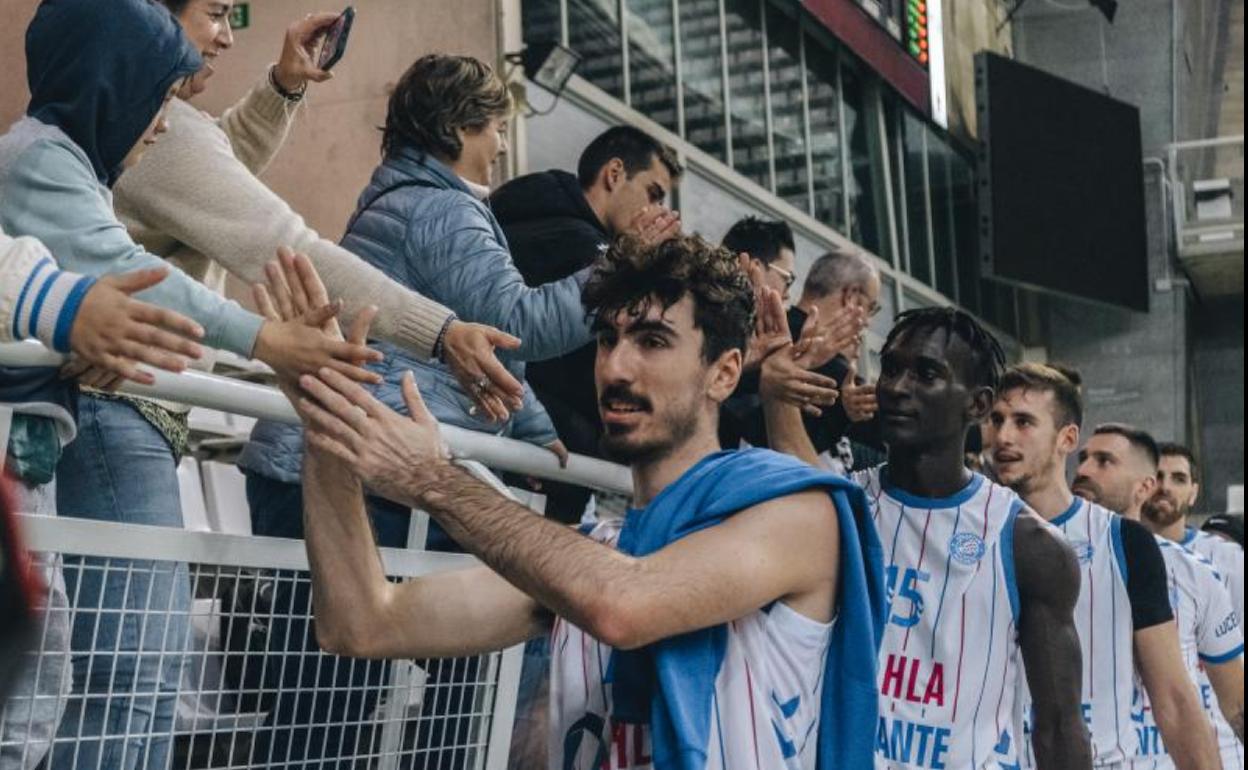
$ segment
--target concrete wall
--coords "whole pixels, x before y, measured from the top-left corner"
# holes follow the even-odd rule
[[[1222,509],[1228,483],[1243,482],[1243,299],[1201,307],[1171,256],[1169,210],[1161,198],[1159,165],[1145,165],[1149,268],[1152,287],[1150,314],[1111,309],[1047,296],[1032,300],[1027,343],[1046,347],[1050,359],[1071,364],[1083,372],[1087,402],[1087,427],[1110,420],[1128,421],[1150,430],[1159,439],[1191,443],[1201,455],[1208,479],[1204,507]],[[1138,0],[1120,4],[1115,22],[1109,25],[1089,3],[1029,2],[1013,24],[1017,59],[1140,107],[1145,156],[1161,156],[1167,142],[1206,134],[1218,122],[1221,78],[1216,53],[1218,28],[1230,11],[1230,0]]]
[[[497,0],[371,0],[359,4],[350,47],[331,82],[311,88],[304,110],[285,147],[263,179],[325,236],[338,238],[360,192],[379,159],[380,132],[388,91],[415,57],[433,51],[468,54],[493,62],[498,58]],[[208,90],[196,99],[196,105],[215,114],[241,97],[279,55],[286,25],[312,11],[336,9],[340,3],[311,2],[307,0],[265,0],[250,3],[250,28],[237,31],[234,49],[222,56]],[[22,114],[28,98],[25,83],[23,36],[38,0],[4,0],[5,24],[0,25],[0,125],[7,126]]]
[[[1245,379],[1244,356],[1244,301],[1242,296],[1201,304],[1193,314],[1192,382],[1199,428],[1196,444],[1203,472],[1200,508],[1205,511],[1225,511],[1227,484],[1242,484],[1244,480],[1244,427],[1245,411],[1243,389]]]
[[[1189,299],[1182,287],[1157,292],[1155,280],[1167,278],[1168,253],[1166,212],[1161,203],[1157,168],[1146,168],[1146,200],[1150,275],[1154,282],[1150,312],[1146,314],[1055,297],[1042,297],[1039,303],[1039,335],[1032,341],[1046,346],[1050,360],[1075,366],[1083,376],[1086,402],[1085,429],[1089,430],[1098,423],[1115,421],[1132,423],[1150,431],[1160,440],[1184,440],[1189,435],[1188,328]]]

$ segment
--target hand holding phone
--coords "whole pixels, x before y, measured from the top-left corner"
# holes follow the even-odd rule
[[[323,71],[329,71],[344,55],[355,14],[353,6],[348,6],[344,10],[329,28],[322,42],[318,63],[318,67]]]
[[[341,14],[330,12],[310,14],[292,23],[286,30],[281,54],[272,72],[273,81],[284,91],[293,94],[301,94],[308,82],[321,83],[331,78],[332,74],[323,70],[318,64],[322,44],[328,30],[337,24]]]

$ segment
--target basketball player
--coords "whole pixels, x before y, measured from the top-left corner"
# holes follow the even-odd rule
[[[768,450],[717,451],[718,406],[736,387],[754,308],[753,290],[735,255],[688,235],[648,249],[623,241],[612,247],[585,290],[585,306],[597,319],[596,382],[609,455],[632,466],[635,502],[625,521],[600,523],[585,535],[534,515],[452,464],[445,455],[437,429],[409,378],[404,391],[412,417],[401,417],[331,372],[300,381],[310,446],[304,483],[318,635],[323,646],[339,653],[369,657],[463,656],[506,647],[540,634],[552,633],[550,761],[552,770],[614,768],[738,769],[863,767],[871,764],[876,642],[883,600],[882,567],[864,496],[848,482]],[[363,508],[362,486],[426,511],[485,566],[431,575],[397,585],[386,582]],[[861,525],[846,501],[855,493]]]
[[[963,453],[968,430],[987,415],[1004,358],[997,341],[969,315],[947,307],[903,312],[883,347],[877,391],[882,434],[889,451],[888,464],[856,476],[867,492],[884,550],[890,603],[879,668],[880,710],[875,765],[878,770],[933,768],[975,770],[1014,767],[1023,748],[1014,725],[1020,667],[1035,696],[1037,728],[1031,738],[1039,766],[1047,770],[1087,770],[1092,759],[1080,711],[1080,650],[1072,613],[1080,587],[1075,555],[1056,532],[1025,507],[1016,494],[963,467]],[[767,405],[771,445],[810,460],[815,459],[795,408]]]
[[[1244,618],[1244,550],[1234,543],[1211,533],[1203,532],[1189,526],[1188,517],[1199,498],[1200,486],[1200,472],[1190,449],[1177,443],[1164,443],[1159,446],[1157,489],[1150,504],[1142,509],[1143,523],[1157,534],[1211,560],[1231,595],[1241,626]]]
[[[1167,588],[1166,565],[1154,538],[1142,527],[1097,504],[1075,496],[1065,478],[1066,458],[1078,448],[1083,409],[1076,374],[1041,365],[1025,364],[1007,370],[985,429],[985,440],[998,478],[1024,497],[1028,504],[1060,530],[1080,560],[1081,588],[1075,615],[1083,654],[1081,714],[1089,726],[1096,767],[1128,767],[1139,752],[1142,738],[1132,717],[1137,668],[1148,692],[1161,704],[1159,721],[1166,736],[1178,735],[1172,744],[1181,767],[1207,767],[1209,745],[1204,739],[1208,732],[1196,698],[1195,688],[1182,665],[1178,632]],[[1091,462],[1076,480],[1080,494],[1089,494],[1093,488]],[[1025,702],[1020,714],[1024,732],[1032,729],[1032,711]],[[1102,437],[1094,437],[1087,449],[1099,454]],[[1036,758],[1024,753],[1021,766],[1035,767]]]
[[[1203,603],[1211,604],[1205,615],[1211,620],[1204,628],[1221,631],[1225,641],[1214,650],[1202,650],[1196,670],[1196,680],[1202,703],[1214,724],[1223,770],[1242,770],[1244,766],[1243,729],[1243,678],[1242,605],[1232,611],[1228,609],[1237,595],[1241,603],[1243,591],[1242,549],[1215,536],[1199,534],[1186,526],[1186,517],[1198,493],[1196,468],[1190,451],[1179,444],[1160,444],[1156,491],[1141,509],[1141,522],[1162,539],[1163,550],[1185,548],[1205,562],[1192,580],[1173,582],[1185,590],[1179,596],[1195,610]],[[1220,577],[1224,592],[1207,585],[1211,574]],[[1242,570],[1232,578],[1222,572],[1222,568]],[[1209,559],[1210,554],[1223,557],[1222,565]],[[1186,611],[1181,608],[1175,611],[1182,618]],[[1197,552],[1197,546],[1204,546],[1204,554]],[[1237,625],[1242,633],[1233,633]],[[1195,580],[1204,581],[1193,586]]]

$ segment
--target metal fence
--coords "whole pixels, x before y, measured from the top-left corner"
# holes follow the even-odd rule
[[[25,514],[18,516],[44,590],[42,623],[18,674],[15,690],[0,711],[0,770],[111,770],[115,768],[338,768],[496,770],[507,767],[524,646],[469,658],[435,660],[363,660],[327,654],[318,647],[311,611],[311,582],[305,548],[299,541]],[[523,443],[444,428],[448,443],[464,465],[506,494],[508,490],[476,459],[496,469],[578,483],[617,493],[627,490],[628,473],[618,466],[576,456],[561,470],[549,453]],[[158,374],[155,386],[133,391],[258,418],[294,420],[293,410],[276,390],[197,373]],[[471,556],[400,549],[379,549],[387,576],[398,581],[478,563]],[[53,356],[36,344],[0,345],[0,365],[31,365],[51,362]],[[0,413],[0,434],[7,433],[7,418]]]

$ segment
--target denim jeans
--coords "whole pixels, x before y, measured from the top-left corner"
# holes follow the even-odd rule
[[[18,674],[6,701],[0,701],[0,770],[31,770],[39,765],[48,752],[65,708],[71,685],[69,613],[59,556],[54,554],[32,554],[31,565],[47,589],[43,605],[38,608],[41,615],[31,649],[18,666]],[[55,516],[55,480],[45,485],[32,487],[16,481],[11,487],[18,513]]]
[[[74,612],[71,636],[74,692],[58,734],[58,742],[49,760],[49,770],[164,770],[169,766],[173,724],[191,601],[187,565],[165,561],[107,559],[71,556],[64,559],[65,582]],[[57,506],[59,516],[181,528],[182,519],[174,453],[164,437],[129,403],[83,395],[79,403],[78,436],[66,449],[57,470]]]

